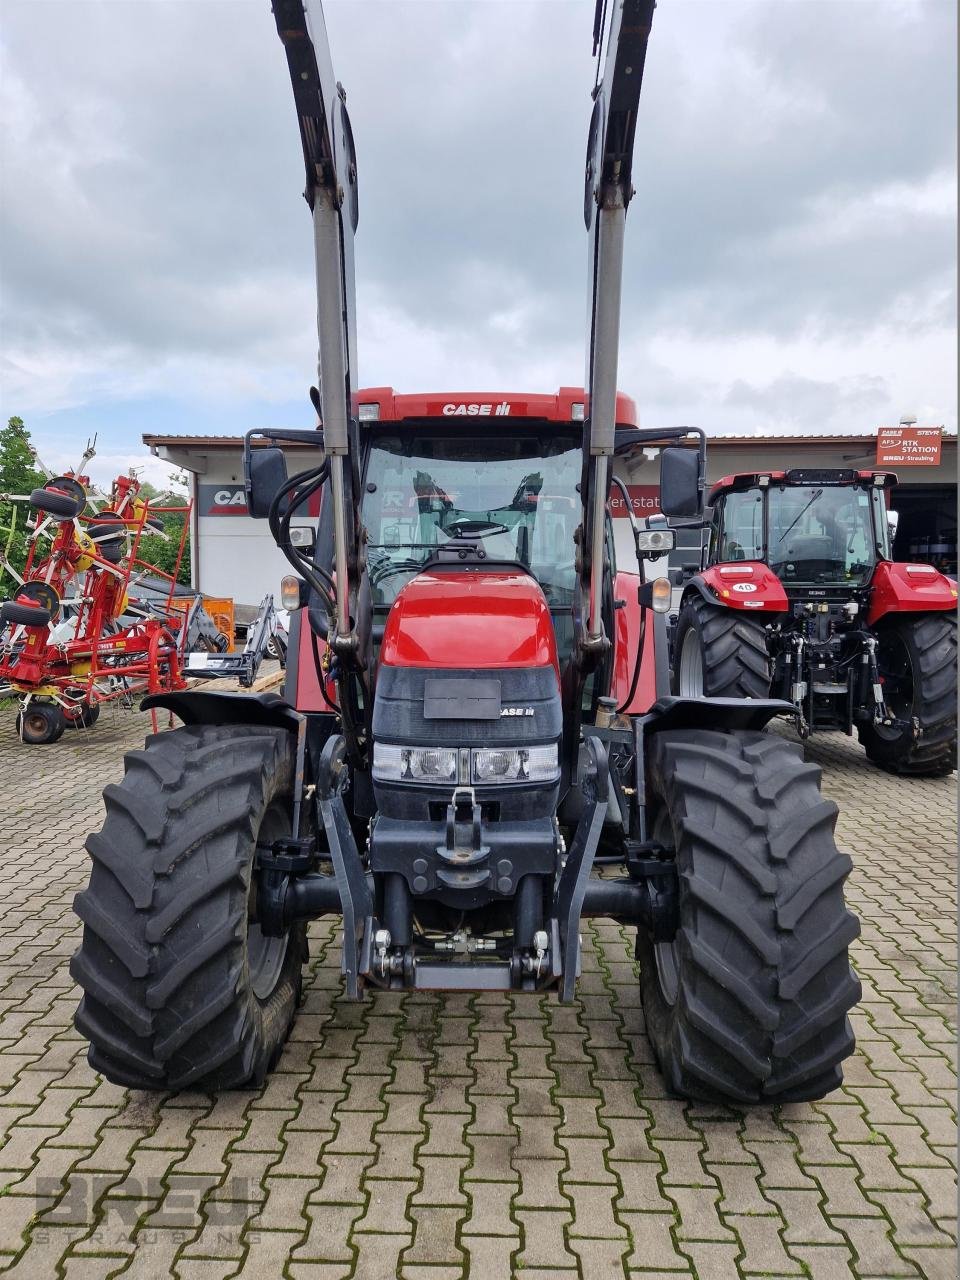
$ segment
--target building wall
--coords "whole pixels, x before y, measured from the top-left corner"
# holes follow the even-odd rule
[[[239,622],[246,621],[267,592],[279,599],[280,579],[292,569],[274,543],[265,520],[255,520],[247,515],[243,489],[242,452],[238,449],[216,449],[205,453],[185,448],[169,459],[190,471],[203,467],[192,475],[194,503],[194,530],[192,566],[192,585],[207,594],[234,598]],[[320,452],[304,451],[295,455],[298,469],[316,466],[321,458]],[[293,519],[291,524],[311,526],[316,519],[307,516]]]

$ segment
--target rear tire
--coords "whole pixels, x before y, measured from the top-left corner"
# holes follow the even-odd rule
[[[18,713],[16,724],[17,733],[23,742],[32,745],[45,745],[55,743],[62,737],[66,727],[66,718],[60,706],[54,702],[45,703],[32,700],[25,711]]]
[[[106,821],[86,842],[93,864],[88,887],[76,897],[74,907],[84,924],[82,943],[69,968],[84,992],[75,1020],[78,1030],[90,1041],[90,1064],[115,1083],[148,1090],[221,1089],[261,1082],[281,1051],[299,1004],[302,965],[306,957],[306,925],[298,922],[280,939],[265,938],[254,921],[250,891],[256,845],[288,834],[295,751],[291,735],[283,730],[245,726],[186,726],[148,738],[145,749],[127,754],[123,783],[105,788]]]
[[[679,928],[673,941],[655,943],[645,931],[638,932],[637,951],[641,967],[641,993],[648,1033],[669,1089],[684,1097],[735,1104],[796,1102],[819,1098],[841,1085],[841,1062],[854,1050],[854,1039],[847,1013],[860,997],[860,985],[848,962],[848,944],[860,933],[857,919],[845,908],[842,885],[853,863],[836,849],[833,833],[838,808],[819,793],[820,768],[803,762],[800,747],[768,734],[679,731],[654,734],[650,764],[650,787],[658,806],[653,837],[675,849],[679,875]]]
[[[673,690],[679,696],[765,699],[769,697],[772,674],[765,629],[739,611],[709,604],[700,595],[691,595],[682,607],[674,634]]]
[[[890,772],[907,775],[944,775],[957,768],[957,623],[955,615],[930,614],[893,620],[877,628],[878,662],[890,708],[898,717],[911,721],[911,726],[893,730],[870,723],[858,726],[858,735],[870,761]],[[919,737],[914,737],[913,723],[919,728]]]

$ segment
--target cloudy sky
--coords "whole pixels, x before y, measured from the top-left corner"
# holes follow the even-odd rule
[[[869,430],[912,410],[922,421],[956,427],[955,291],[955,2],[938,0],[659,0],[647,62],[628,233],[620,381],[649,427],[691,422],[712,431]],[[267,0],[0,0],[0,285],[0,413],[22,415],[51,465],[64,465],[95,430],[104,472],[139,455],[141,432],[233,432],[259,425],[313,425],[306,391],[315,374],[311,235],[289,79]],[[592,0],[329,0],[325,7],[337,75],[347,87],[359,158],[361,217],[357,241],[360,383],[399,389],[547,390],[582,381],[587,245],[581,216],[583,155],[590,107]]]

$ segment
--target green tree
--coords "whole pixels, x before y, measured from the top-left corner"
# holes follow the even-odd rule
[[[18,571],[22,571],[28,548],[26,520],[31,509],[23,502],[13,503],[6,500],[6,495],[28,495],[33,489],[44,485],[45,477],[37,468],[29,434],[21,417],[15,416],[9,418],[6,428],[0,428],[0,549]],[[0,594],[8,595],[16,583],[12,575],[0,563]]]

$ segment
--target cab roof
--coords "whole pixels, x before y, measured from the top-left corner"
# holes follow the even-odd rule
[[[537,394],[510,392],[483,392],[467,391],[397,394],[391,386],[358,390],[357,395],[360,421],[398,422],[428,419],[474,419],[480,417],[497,417],[561,423],[583,422],[586,399],[583,387],[560,387],[556,394]],[[618,392],[616,403],[616,425],[623,427],[637,427],[637,409],[633,398]]]
[[[851,486],[865,483],[885,488],[898,484],[898,476],[893,472],[831,468],[795,468],[788,470],[773,470],[761,472],[737,473],[725,476],[711,486],[708,498],[710,505],[725,492],[742,490],[771,484],[805,486],[813,485],[834,486]]]

